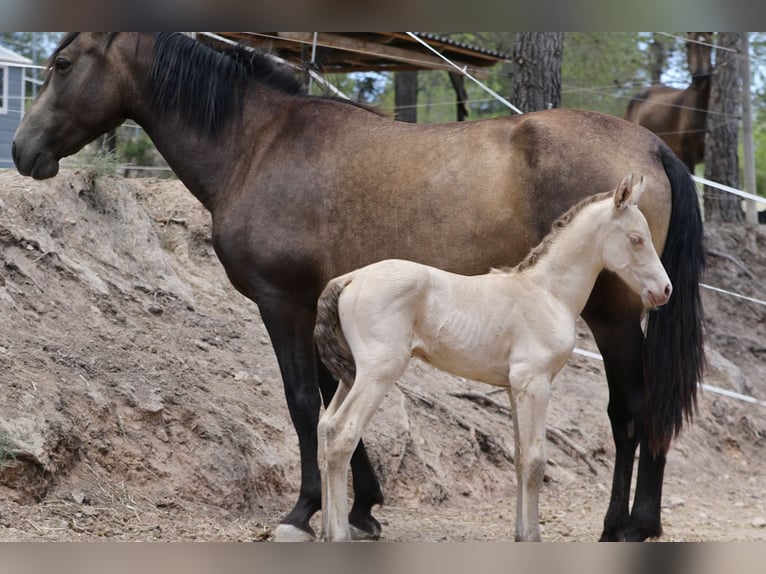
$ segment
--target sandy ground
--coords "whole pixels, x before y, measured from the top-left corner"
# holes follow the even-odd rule
[[[47,182],[33,182],[9,170],[0,172],[0,402],[0,541],[151,540],[268,541],[281,516],[293,505],[298,485],[297,441],[289,421],[276,362],[256,307],[231,288],[210,244],[209,216],[178,181],[91,179],[88,174],[67,172]],[[414,363],[374,419],[367,441],[388,502],[377,511],[386,541],[467,541],[512,540],[516,490],[511,458],[513,442],[505,395]],[[766,541],[766,407],[702,392],[696,421],[675,443],[668,460],[663,505],[664,541]],[[555,382],[549,425],[586,453],[590,466],[562,441],[549,442],[549,464],[541,501],[543,536],[548,542],[597,540],[608,500],[613,452],[606,410],[607,391],[601,363],[574,356]],[[708,321],[709,369],[704,382],[766,400],[766,307],[705,290],[703,294]],[[709,270],[704,282],[763,300],[766,296],[766,230],[723,225],[706,227]],[[484,394],[502,406],[490,407],[465,398],[464,391]],[[596,350],[585,325],[581,325],[578,347]]]

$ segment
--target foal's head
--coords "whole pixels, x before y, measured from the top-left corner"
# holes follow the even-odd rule
[[[601,242],[605,268],[616,273],[630,288],[640,295],[644,305],[648,307],[657,307],[667,303],[672,291],[672,285],[651,240],[651,235],[647,221],[637,205],[645,186],[644,177],[630,174],[622,180],[612,196],[605,222],[601,224]]]

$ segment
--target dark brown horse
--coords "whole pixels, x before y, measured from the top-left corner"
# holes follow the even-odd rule
[[[654,84],[632,98],[624,115],[624,119],[640,124],[660,136],[683,161],[692,173],[696,164],[703,161],[706,129],[706,120],[710,94],[712,70],[711,61],[711,49],[712,34],[708,32],[690,32],[687,47],[688,68],[692,78],[691,84],[685,89],[672,88],[663,84]]]
[[[277,539],[311,538],[310,517],[320,508],[321,486],[317,460],[317,424],[321,401],[329,402],[338,385],[318,359],[312,335],[318,295],[330,278],[383,258],[403,258],[464,274],[482,274],[493,266],[514,266],[546,234],[553,220],[585,195],[610,189],[629,171],[645,174],[647,187],[640,205],[676,292],[666,307],[650,314],[646,337],[641,329],[642,301],[612,274],[601,275],[583,314],[603,355],[610,393],[609,412],[616,448],[613,487],[601,539],[641,540],[661,534],[660,502],[666,456],[671,440],[694,410],[697,383],[703,365],[702,316],[698,283],[704,264],[701,222],[695,188],[685,167],[662,141],[646,130],[614,117],[584,111],[554,110],[493,120],[439,125],[405,124],[340,100],[302,95],[299,85],[264,56],[239,49],[222,54],[178,33],[69,34],[52,54],[48,79],[17,131],[12,153],[20,173],[46,179],[58,173],[58,161],[129,117],[141,124],[182,181],[212,214],[214,247],[236,289],[257,303],[278,358],[290,413],[299,438],[302,472],[299,499],[277,529]],[[359,534],[377,538],[381,528],[370,511],[383,497],[362,442],[351,460],[355,498],[348,518]],[[630,491],[635,452],[640,447],[636,493],[631,512]]]

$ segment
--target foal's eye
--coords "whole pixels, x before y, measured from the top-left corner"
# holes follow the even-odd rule
[[[70,69],[72,62],[66,58],[58,57],[54,62],[54,66],[56,70],[60,72],[64,72]]]
[[[638,235],[629,235],[629,239],[631,244],[634,245],[641,245],[645,242],[644,241],[642,237]]]

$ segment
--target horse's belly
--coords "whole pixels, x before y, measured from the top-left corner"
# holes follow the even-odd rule
[[[453,375],[486,383],[490,385],[508,387],[508,358],[507,353],[503,354],[497,353],[490,357],[485,353],[458,351],[444,347],[432,349],[427,352],[417,345],[413,352],[413,356],[433,366],[438,369],[449,373]]]

